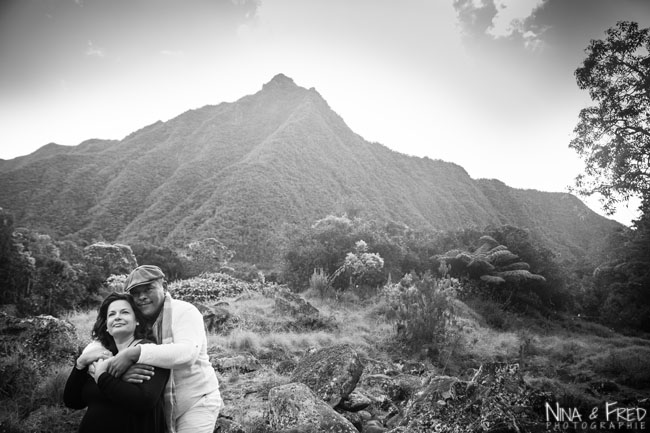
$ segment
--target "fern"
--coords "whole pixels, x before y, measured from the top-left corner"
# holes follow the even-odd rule
[[[476,258],[467,265],[467,269],[472,273],[480,275],[486,274],[495,270],[495,266],[490,263],[486,260],[482,258]]]
[[[543,276],[531,273],[529,263],[518,261],[520,257],[508,250],[507,246],[501,245],[490,236],[482,236],[479,240],[482,245],[473,252],[455,249],[434,257],[446,266],[451,264],[460,274],[465,273],[471,278],[476,278],[490,285],[497,285],[505,283],[517,283],[535,281],[542,282],[546,281]]]
[[[498,285],[499,284],[505,283],[504,279],[498,276],[490,275],[482,275],[479,279],[487,283],[492,284]]]
[[[525,270],[529,271],[530,270],[530,266],[528,263],[524,262],[516,262],[511,264],[500,267],[501,272],[502,271],[510,271],[521,270]]]
[[[486,258],[488,262],[489,262],[496,266],[505,264],[506,263],[511,262],[518,259],[518,256],[507,250],[499,250],[488,254]]]
[[[544,277],[540,275],[533,274],[526,270],[513,270],[509,271],[497,272],[494,276],[500,277],[507,281],[512,282],[539,281],[546,281]]]

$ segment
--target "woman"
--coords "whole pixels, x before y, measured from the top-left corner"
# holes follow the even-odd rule
[[[135,304],[131,295],[127,293],[112,293],[101,304],[95,324],[92,331],[93,342],[89,344],[78,358],[67,381],[64,392],[64,402],[67,407],[78,409],[88,407],[79,427],[79,433],[123,432],[128,433],[161,433],[165,431],[163,404],[163,392],[169,376],[169,370],[156,368],[154,376],[149,380],[139,384],[127,383],[108,374],[106,359],[131,346],[153,342],[145,338],[145,321]]]

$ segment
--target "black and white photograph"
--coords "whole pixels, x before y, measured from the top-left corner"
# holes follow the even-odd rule
[[[409,433],[650,432],[650,0],[0,0],[0,433]]]

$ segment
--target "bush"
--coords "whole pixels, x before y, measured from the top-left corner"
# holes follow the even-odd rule
[[[249,282],[255,282],[259,281],[264,282],[264,274],[258,269],[256,265],[244,262],[230,262],[227,267],[223,267],[218,271],[221,272],[226,273],[231,276],[238,279]]]
[[[35,405],[55,406],[60,404],[63,400],[63,392],[72,367],[68,365],[63,366],[53,367],[48,375],[41,380],[35,394],[34,399]]]
[[[326,273],[323,268],[315,269],[309,281],[309,286],[312,291],[322,298],[330,297],[332,293],[332,290],[329,279]]]
[[[451,279],[438,280],[427,274],[413,286],[406,288],[397,285],[387,288],[384,292],[394,311],[394,317],[398,337],[413,351],[418,350],[425,352],[431,359],[436,358],[440,360],[441,351],[455,340],[458,326],[455,318],[452,300],[456,292]]]
[[[610,350],[606,353],[602,353],[592,358],[593,368],[595,372],[606,376],[622,384],[638,389],[644,389],[650,385],[650,371],[647,367],[647,361],[650,356],[650,348],[636,346],[632,347],[617,348]]]
[[[32,391],[38,386],[40,379],[40,375],[37,366],[30,358],[19,353],[16,353],[0,359],[0,400],[11,400],[15,404],[22,406],[28,406]]]
[[[483,318],[488,326],[494,329],[501,330],[509,330],[513,328],[512,313],[505,311],[501,304],[492,300],[479,298],[472,298],[465,301],[467,305],[471,308]]]

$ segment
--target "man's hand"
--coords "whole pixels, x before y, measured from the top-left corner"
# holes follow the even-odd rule
[[[122,380],[129,383],[142,383],[145,381],[149,380],[153,377],[154,373],[154,367],[149,365],[143,364],[135,364],[128,368],[128,369],[121,377]]]
[[[119,377],[131,366],[136,363],[140,355],[140,346],[136,346],[125,349],[121,351],[116,355],[107,361],[109,363],[107,368],[108,373],[115,377]]]

